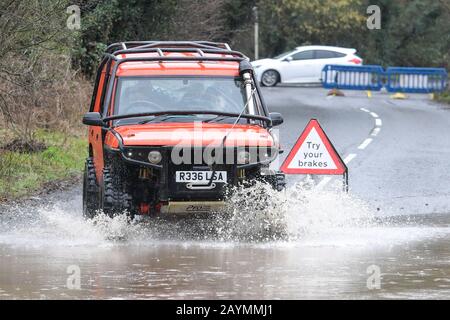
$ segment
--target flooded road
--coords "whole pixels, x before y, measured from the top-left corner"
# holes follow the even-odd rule
[[[394,102],[381,98],[351,97],[328,99],[322,89],[276,88],[264,92],[271,110],[283,113],[287,122],[280,132],[280,139],[288,152],[310,117],[317,117],[343,157],[353,154],[350,170],[350,194],[342,194],[339,179],[332,179],[321,189],[300,177],[289,177],[287,192],[277,193],[264,190],[270,200],[268,209],[261,211],[252,195],[232,197],[233,214],[225,218],[173,221],[148,220],[129,223],[124,215],[114,218],[99,217],[96,221],[84,221],[81,212],[81,186],[75,185],[72,189],[28,201],[0,211],[0,299],[128,299],[390,299],[394,298],[437,299],[450,299],[450,146],[450,113],[428,103],[425,99]],[[357,148],[373,131],[375,125],[382,129],[365,150]],[[367,109],[377,115],[376,119],[360,108]]]
[[[374,218],[368,210],[347,196],[323,192],[319,198],[302,198],[302,206],[282,217],[289,222],[283,226],[290,234],[281,236],[266,230],[263,222],[245,222],[240,226],[230,224],[225,233],[217,222],[205,220],[177,222],[153,222],[127,223],[125,217],[99,219],[95,224],[82,219],[77,188],[64,195],[76,195],[61,209],[61,202],[48,207],[2,214],[0,226],[0,298],[55,299],[67,298],[96,299],[124,299],[128,298],[151,299],[163,298],[174,299],[304,299],[438,298],[450,298],[450,220],[448,215],[430,216],[407,216],[385,219]],[[76,269],[79,273],[79,287],[74,288],[71,276]],[[248,238],[247,228],[262,236],[256,240]],[[266,216],[273,223],[279,223],[278,216]],[[300,203],[294,201],[285,208],[293,209]],[[380,273],[378,285],[375,276]]]

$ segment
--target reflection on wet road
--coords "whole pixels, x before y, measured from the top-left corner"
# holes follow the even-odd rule
[[[266,239],[250,240],[240,231],[249,228],[264,228],[261,221],[255,224],[249,220],[244,228],[223,234],[220,224],[206,220],[194,222],[144,222],[128,224],[124,217],[100,219],[95,225],[82,219],[79,208],[68,210],[57,207],[3,214],[1,222],[0,237],[0,298],[56,299],[61,298],[168,298],[175,299],[192,298],[277,299],[314,298],[444,298],[450,295],[449,258],[450,220],[448,216],[407,216],[394,219],[374,219],[366,209],[345,196],[338,196],[333,193],[323,193],[320,200],[301,198],[304,206],[296,209],[297,213],[286,214],[284,218],[296,218],[302,222],[296,227],[284,225],[292,233],[274,241],[270,230]],[[80,272],[80,290],[68,288],[70,266],[76,266]],[[381,272],[380,289],[375,288],[370,278],[374,265]],[[80,200],[76,195],[70,206]]]

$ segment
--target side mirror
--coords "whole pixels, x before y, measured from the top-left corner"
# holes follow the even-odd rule
[[[82,119],[83,124],[93,126],[105,126],[105,121],[104,123],[99,112],[87,112],[83,117],[83,121]]]
[[[272,126],[277,126],[281,125],[284,121],[284,120],[281,114],[277,112],[273,112],[269,114],[269,115],[272,121]]]
[[[283,60],[289,62],[293,61],[293,57],[292,56],[288,56],[288,57]]]

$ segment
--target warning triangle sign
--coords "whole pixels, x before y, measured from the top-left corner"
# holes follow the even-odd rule
[[[316,119],[311,119],[310,121],[283,163],[280,169],[283,172],[287,174],[302,174],[325,175],[343,175],[347,170],[346,166]]]

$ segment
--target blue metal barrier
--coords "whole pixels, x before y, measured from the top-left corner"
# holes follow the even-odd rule
[[[371,65],[356,66],[336,65],[326,65],[322,71],[322,83],[324,88],[331,89],[363,90],[368,90],[379,91],[383,86],[383,79],[384,71],[381,66]]]
[[[446,89],[448,76],[447,71],[443,68],[418,68],[396,67],[390,67],[386,70],[387,82],[386,89],[390,92],[419,93],[426,93],[441,92]]]
[[[420,68],[398,67],[389,67],[385,72],[381,66],[373,65],[354,66],[338,65],[326,65],[322,71],[322,84],[324,88],[331,89],[366,90],[378,91],[385,87],[387,91],[392,92],[415,93],[425,93],[442,92],[447,88],[448,77],[447,71],[443,68]]]

